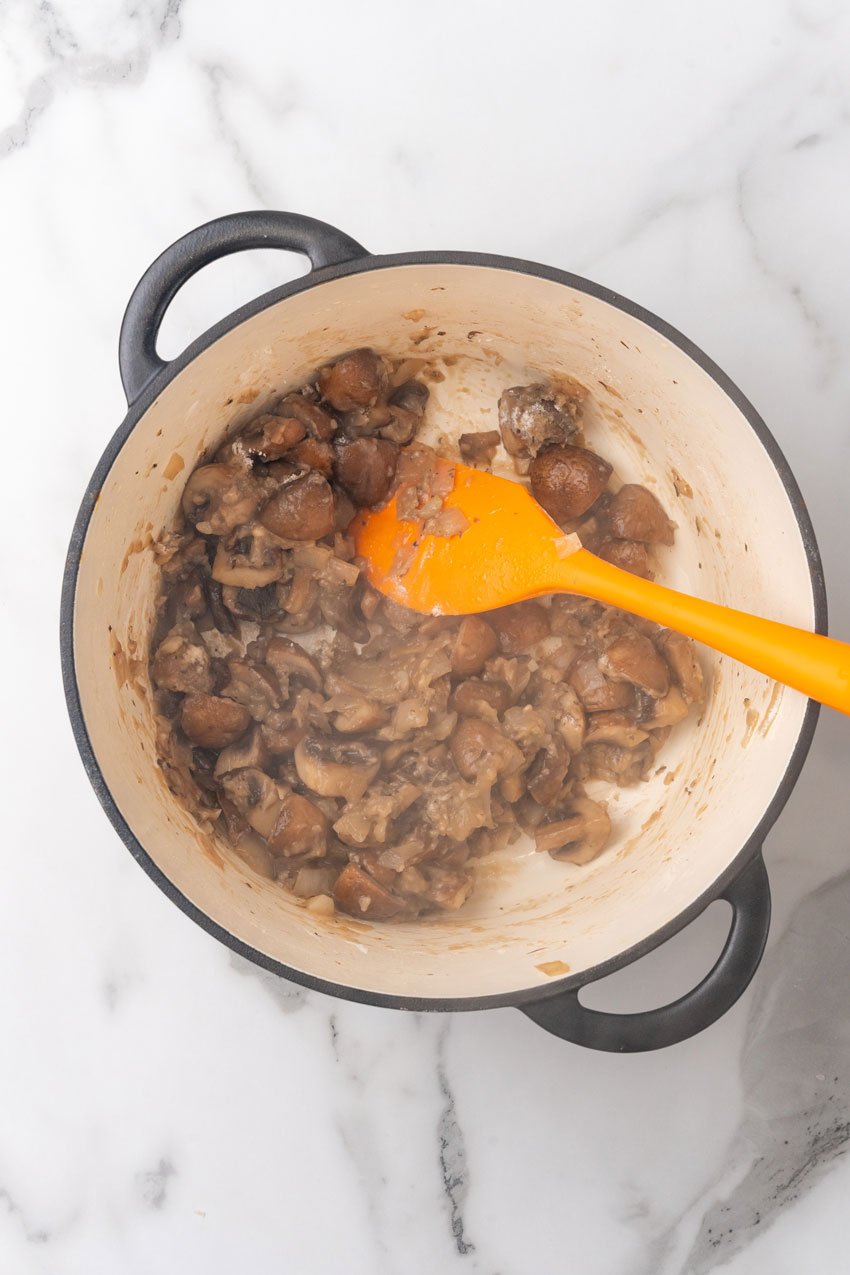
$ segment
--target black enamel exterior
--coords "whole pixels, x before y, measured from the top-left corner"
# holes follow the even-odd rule
[[[163,892],[199,925],[236,952],[268,970],[307,987],[355,1001],[397,1009],[451,1011],[517,1006],[553,1033],[593,1048],[629,1052],[672,1044],[705,1028],[734,1003],[756,970],[766,938],[769,919],[769,891],[760,853],[762,842],[784,806],[799,775],[815,729],[819,706],[810,701],[789,765],[757,829],[712,886],[668,924],[624,952],[589,971],[553,981],[545,987],[479,997],[437,998],[399,997],[329,982],[283,965],[247,945],[206,916],[172,884],[137,841],[110,794],[95,757],[82,714],[73,655],[74,597],[83,544],[97,496],[125,440],[162,390],[202,351],[224,334],[267,307],[321,283],[343,276],[409,265],[446,263],[499,269],[549,279],[604,301],[661,333],[699,365],[737,406],[763,445],[783,483],[799,527],[810,569],[817,632],[826,632],[826,592],[818,548],[807,509],[787,461],[760,416],[732,382],[699,348],[661,319],[614,292],[570,273],[522,260],[465,252],[428,252],[371,257],[353,239],[329,226],[292,213],[241,213],[198,228],[167,249],[144,276],[129,303],[121,334],[121,372],[131,402],[126,418],[109,443],[87,486],[71,537],[63,583],[61,611],[61,659],[67,706],[83,764],[100,802],[127,848]],[[637,1015],[610,1015],[587,1010],[578,1001],[578,990],[639,958],[679,931],[717,898],[728,898],[735,914],[728,941],[715,966],[697,988],[671,1006]],[[254,247],[276,247],[303,252],[317,268],[305,277],[259,297],[216,324],[174,360],[164,365],[155,352],[156,331],[168,304],[182,284],[203,265],[227,253]]]

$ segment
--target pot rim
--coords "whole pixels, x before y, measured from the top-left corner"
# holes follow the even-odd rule
[[[466,1011],[533,1004],[556,997],[596,981],[637,960],[679,932],[715,901],[758,851],[793,790],[809,750],[819,714],[820,704],[809,700],[790,760],[773,796],[754,832],[714,882],[670,921],[624,951],[595,966],[536,987],[482,996],[446,997],[411,997],[388,994],[326,980],[281,963],[239,939],[185,896],[151,858],[125,821],[106,783],[87,732],[77,681],[74,651],[75,598],[80,563],[89,523],[101,489],[126,439],[159,395],[198,355],[231,330],[267,308],[315,286],[345,276],[410,265],[445,264],[498,269],[545,279],[594,297],[653,328],[695,362],[735,404],[761,442],[779,476],[795,517],[808,562],[814,608],[815,632],[827,632],[827,598],[822,561],[808,509],[787,459],[760,415],[731,379],[693,342],[665,320],[613,290],[566,271],[522,259],[473,252],[427,251],[362,257],[318,269],[256,297],[209,328],[157,374],[130,405],[126,416],[108,443],[88,483],[73,527],[63,575],[60,616],[61,665],[66,703],[77,747],[96,796],[127,849],[164,894],[198,925],[236,953],[264,969],[304,987],[355,1002],[410,1011]]]

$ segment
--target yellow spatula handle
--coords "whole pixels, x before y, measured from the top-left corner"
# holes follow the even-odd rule
[[[839,711],[850,714],[850,644],[685,595],[617,568],[582,549],[564,559],[562,588],[613,605],[678,630],[787,685]]]

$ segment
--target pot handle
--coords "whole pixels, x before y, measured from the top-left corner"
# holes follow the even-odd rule
[[[313,270],[367,255],[367,250],[346,234],[325,223],[303,215],[277,211],[250,211],[218,218],[192,230],[167,248],[149,267],[138,283],[127,306],[119,337],[119,368],[128,404],[132,404],[146,387],[168,364],[156,352],[157,335],[167,308],[181,287],[201,268],[217,259],[240,251],[270,247],[298,252],[308,256]]]
[[[758,967],[768,935],[771,908],[768,876],[760,849],[745,868],[718,896],[731,904],[733,911],[732,924],[724,947],[715,965],[696,988],[671,1004],[651,1011],[627,1014],[601,1012],[584,1007],[579,1001],[579,988],[520,1008],[537,1024],[561,1038],[586,1047],[611,1052],[639,1052],[663,1048],[683,1041],[709,1027],[732,1007],[746,988]]]

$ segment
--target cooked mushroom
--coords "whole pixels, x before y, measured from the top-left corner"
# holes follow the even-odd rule
[[[501,439],[499,431],[493,430],[464,433],[459,436],[458,445],[461,457],[467,464],[475,466],[488,466],[492,464]]]
[[[281,487],[263,507],[259,516],[261,524],[275,535],[286,540],[318,540],[334,531],[334,501],[332,489],[325,478],[317,471],[310,471]]]
[[[570,755],[561,735],[553,735],[545,748],[540,750],[527,773],[527,788],[534,800],[544,807],[551,805],[561,793],[566,775],[570,765]]]
[[[305,437],[306,429],[302,422],[292,417],[265,414],[254,421],[249,431],[236,440],[235,446],[251,458],[267,462],[277,460],[288,452]]]
[[[231,616],[250,621],[259,625],[282,619],[284,615],[280,599],[281,587],[287,587],[281,582],[276,582],[259,587],[238,588],[229,585],[221,589],[222,603]]]
[[[439,865],[427,865],[420,870],[425,879],[428,899],[443,910],[454,911],[458,910],[468,898],[472,889],[473,881],[470,873],[455,870]]]
[[[333,417],[316,403],[307,398],[302,394],[294,393],[284,397],[276,409],[276,414],[298,420],[304,427],[309,437],[323,442],[329,442],[333,437],[336,430],[336,422]]]
[[[333,714],[334,728],[337,732],[345,734],[360,733],[381,727],[390,719],[386,710],[358,692],[341,692],[332,696],[326,703],[327,712]]]
[[[573,663],[568,674],[568,680],[576,692],[585,710],[589,712],[628,707],[635,701],[633,687],[628,683],[623,681],[617,682],[606,677],[601,670],[595,656],[591,654],[582,654]]]
[[[260,727],[254,726],[252,730],[221,751],[215,765],[214,773],[217,779],[231,771],[248,767],[266,769],[269,763],[269,753],[264,741]]]
[[[633,716],[621,710],[609,710],[591,714],[589,718],[585,742],[589,744],[600,742],[612,743],[628,749],[635,747],[647,739],[647,732],[636,724]]]
[[[183,623],[172,628],[158,645],[151,666],[152,680],[163,690],[184,693],[207,693],[212,690],[213,680],[210,655],[191,623]]]
[[[584,516],[605,489],[613,467],[592,451],[567,444],[545,447],[531,462],[529,473],[532,492],[535,498],[557,523],[566,523]]]
[[[372,784],[363,797],[348,806],[334,824],[334,831],[345,844],[356,847],[383,845],[387,840],[392,822],[407,810],[421,796],[422,788],[400,776],[391,776]]]
[[[373,920],[385,920],[396,916],[404,910],[404,903],[382,886],[369,874],[356,864],[350,862],[340,874],[334,885],[333,896],[335,904],[350,915]]]
[[[399,450],[395,444],[382,438],[364,438],[338,441],[335,446],[334,474],[337,481],[349,495],[356,506],[362,507],[375,505],[386,498],[396,471]]]
[[[236,527],[248,524],[255,514],[263,498],[263,491],[245,464],[210,464],[195,470],[189,478],[182,496],[182,508],[187,519],[204,535],[224,535]]]
[[[689,705],[679,687],[673,684],[665,697],[649,701],[649,712],[645,719],[647,725],[650,729],[655,730],[674,726],[688,716],[689,710]]]
[[[569,802],[569,813],[567,817],[551,823],[544,823],[538,828],[535,838],[537,851],[547,851],[553,858],[578,864],[586,864],[596,857],[607,843],[611,829],[610,818],[602,805],[584,796],[576,796]]]
[[[251,716],[244,706],[231,700],[216,696],[196,693],[187,695],[181,706],[180,719],[182,729],[192,742],[204,748],[222,749],[235,742],[244,734],[251,722]]]
[[[287,858],[306,855],[315,858],[323,857],[327,850],[328,820],[319,807],[305,797],[290,791],[283,796],[279,813],[267,840],[269,848],[274,855]]]
[[[645,742],[640,744],[635,748],[626,748],[614,743],[600,742],[587,745],[581,755],[579,768],[584,778],[588,776],[602,779],[620,786],[631,786],[642,780],[652,762],[654,754],[652,738],[648,738]]]
[[[263,660],[274,673],[284,699],[288,694],[290,682],[295,681],[309,686],[316,691],[321,690],[323,686],[323,677],[320,669],[311,656],[299,644],[280,636],[274,636],[264,645]]]
[[[561,681],[553,682],[542,678],[537,681],[532,697],[532,701],[536,707],[547,710],[552,716],[555,726],[570,753],[575,754],[580,750],[584,742],[586,725],[586,715],[580,699],[574,687],[567,682]]]
[[[502,651],[509,656],[515,655],[547,637],[550,633],[548,611],[537,601],[523,601],[487,613],[487,621],[497,633]]]
[[[664,696],[667,692],[669,684],[668,670],[665,662],[650,639],[631,628],[608,646],[599,660],[599,667],[603,674],[613,681],[631,683],[655,698]]]
[[[480,672],[489,658],[494,655],[500,643],[495,631],[486,621],[475,615],[463,617],[459,625],[452,650],[451,663],[452,672],[457,675],[466,676]]]
[[[500,730],[492,724],[482,719],[471,717],[460,717],[450,740],[450,751],[458,771],[467,780],[485,780],[492,784],[496,777],[503,774],[518,772],[524,766],[524,757],[519,748]]]
[[[400,446],[406,446],[412,442],[421,423],[429,395],[428,387],[417,381],[409,381],[398,387],[390,397],[387,407],[389,418],[387,423],[379,426],[378,431],[380,436]]]
[[[500,432],[505,448],[512,457],[522,458],[533,457],[546,445],[568,443],[577,433],[576,419],[580,409],[578,400],[570,397],[560,390],[540,383],[506,389],[499,398],[498,409]]]
[[[651,579],[653,575],[650,557],[646,545],[638,541],[610,539],[604,540],[595,551],[600,558],[622,569],[647,579]]]
[[[281,692],[270,669],[254,666],[248,662],[237,658],[232,658],[227,661],[230,679],[221,691],[221,695],[245,705],[253,718],[258,721],[263,721],[272,710],[280,706]]]
[[[357,349],[343,356],[333,363],[320,369],[318,382],[321,395],[331,406],[340,411],[348,411],[361,407],[371,407],[386,387],[388,378],[386,365],[380,355],[370,349]]]
[[[331,443],[308,437],[292,448],[291,455],[294,462],[308,469],[317,471],[327,478],[331,476],[333,467],[334,451]]]
[[[276,783],[260,768],[247,768],[230,771],[219,779],[219,788],[225,798],[232,803],[254,831],[264,838],[270,836],[281,808],[281,798]]]
[[[686,703],[701,706],[705,701],[705,689],[703,673],[697,658],[695,645],[691,639],[680,633],[668,629],[662,631],[657,638],[657,642],[681,690]]]
[[[513,702],[510,690],[505,682],[467,678],[459,683],[452,693],[450,706],[461,715],[480,717],[486,720],[497,721],[499,715]]]
[[[219,541],[211,572],[213,579],[223,585],[238,589],[256,589],[274,583],[286,574],[287,564],[284,550],[264,526],[257,525],[238,528],[225,538]]]
[[[291,753],[297,744],[307,733],[306,728],[298,722],[293,713],[283,710],[272,710],[267,714],[260,726],[263,741],[270,754],[281,755]]]
[[[645,487],[635,484],[626,484],[612,498],[606,512],[606,519],[614,537],[623,540],[632,540],[645,543],[669,545],[673,543],[674,525],[668,518],[656,496]]]
[[[344,798],[350,802],[355,802],[363,795],[380,767],[380,754],[374,747],[357,741],[326,739],[316,736],[308,736],[298,743],[294,751],[294,758],[299,778],[312,791],[323,796]]]

